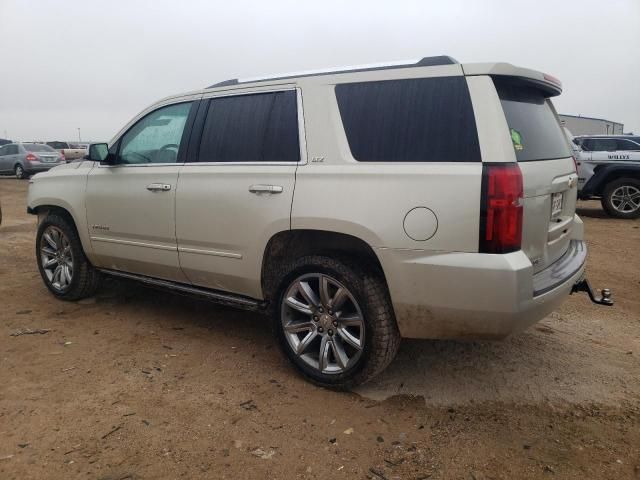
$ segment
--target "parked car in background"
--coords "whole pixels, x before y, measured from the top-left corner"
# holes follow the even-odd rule
[[[5,145],[10,143],[14,143],[11,140],[5,139],[0,138],[0,146]]]
[[[629,219],[640,217],[640,137],[627,135],[595,135],[573,137],[572,141],[576,158],[579,180],[579,199],[600,199],[604,210],[612,217]]]
[[[73,161],[71,160],[81,159],[86,153],[86,147],[75,144],[71,144],[66,142],[56,141],[53,141],[45,143],[49,146],[57,150],[64,156],[67,161]]]
[[[27,178],[32,174],[48,170],[55,166],[66,163],[64,156],[50,146],[44,144],[30,143],[12,143],[0,147],[0,174],[13,174],[19,179]]]
[[[44,283],[57,299],[74,300],[93,295],[103,274],[137,280],[146,284],[270,314],[283,351],[304,376],[320,385],[342,389],[367,381],[386,367],[397,352],[400,338],[501,338],[529,327],[560,306],[571,292],[589,288],[583,278],[587,253],[582,222],[575,213],[577,190],[576,168],[550,97],[561,94],[560,81],[546,74],[502,63],[460,64],[448,57],[431,57],[416,63],[247,81],[230,80],[196,92],[169,97],[147,108],[120,131],[110,144],[91,144],[88,161],[64,166],[34,178],[28,194],[28,211],[39,216],[36,260]],[[605,291],[600,299],[591,291],[595,303],[612,304]]]

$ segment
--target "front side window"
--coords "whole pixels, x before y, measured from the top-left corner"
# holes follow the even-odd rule
[[[617,150],[628,151],[636,151],[640,150],[640,145],[636,143],[629,140],[623,139],[618,139],[617,142]]]
[[[334,88],[342,121],[352,155],[357,161],[370,162],[479,162],[481,158],[475,119],[467,84],[463,77],[441,77],[340,84]]]
[[[290,91],[250,94],[215,98],[210,101],[204,126],[198,157],[198,162],[299,162],[300,156],[298,129],[296,91]]]
[[[183,134],[192,103],[188,102],[163,107],[150,113],[137,122],[120,140],[120,149],[117,164],[176,163],[179,149],[182,141]]]

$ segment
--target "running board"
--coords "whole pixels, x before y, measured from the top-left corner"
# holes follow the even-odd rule
[[[141,275],[106,269],[99,269],[99,271],[107,275],[136,281],[151,287],[167,290],[180,294],[185,294],[191,296],[203,297],[218,304],[255,311],[261,311],[265,309],[267,304],[263,301],[259,301],[245,296],[208,289],[171,281],[167,280],[158,279]]]

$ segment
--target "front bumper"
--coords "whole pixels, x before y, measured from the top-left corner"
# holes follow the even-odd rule
[[[521,331],[545,317],[560,306],[570,294],[573,288],[583,277],[587,252],[586,244],[582,240],[574,239],[564,256],[546,269],[535,274],[529,258],[521,251],[500,255],[472,253],[440,253],[434,252],[381,249],[377,251],[385,272],[400,332],[403,337],[414,338],[503,338],[512,333]]]

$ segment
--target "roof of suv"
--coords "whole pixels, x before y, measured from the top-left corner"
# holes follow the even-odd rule
[[[260,87],[273,82],[274,85],[295,84],[304,79],[315,79],[339,75],[346,75],[358,72],[364,73],[417,68],[452,68],[460,74],[467,76],[501,76],[514,78],[528,85],[541,89],[548,97],[557,96],[562,92],[562,83],[554,77],[539,71],[520,67],[505,62],[462,64],[450,56],[440,55],[441,56],[425,57],[416,61],[389,62],[381,64],[355,66],[268,76],[258,78],[236,79],[222,81],[205,88],[168,96],[159,100],[149,107],[150,108],[191,97],[209,93],[216,90],[225,91],[256,86]],[[326,79],[330,84],[334,79]]]
[[[381,70],[401,68],[435,66],[459,64],[458,61],[449,56],[442,55],[440,56],[424,57],[416,62],[412,63],[407,63],[409,61],[393,62],[382,64],[356,66],[334,69],[318,70],[270,76],[266,76],[257,78],[241,79],[236,78],[219,82],[206,88],[215,88],[219,87],[237,85],[241,83],[253,83],[272,80],[279,80],[306,77],[344,73],[349,73]]]
[[[451,56],[442,55],[438,56],[426,57],[416,61],[403,61],[369,65],[354,66],[267,76],[252,78],[240,79],[236,78],[219,82],[209,86],[204,90],[240,86],[251,84],[260,84],[266,82],[301,79],[305,78],[361,72],[370,72],[384,70],[431,67],[448,66],[457,65],[463,74],[469,76],[481,75],[500,76],[507,76],[517,78],[545,91],[550,96],[555,96],[560,94],[562,90],[562,83],[554,77],[541,72],[515,66],[508,63],[479,63],[461,64]]]

